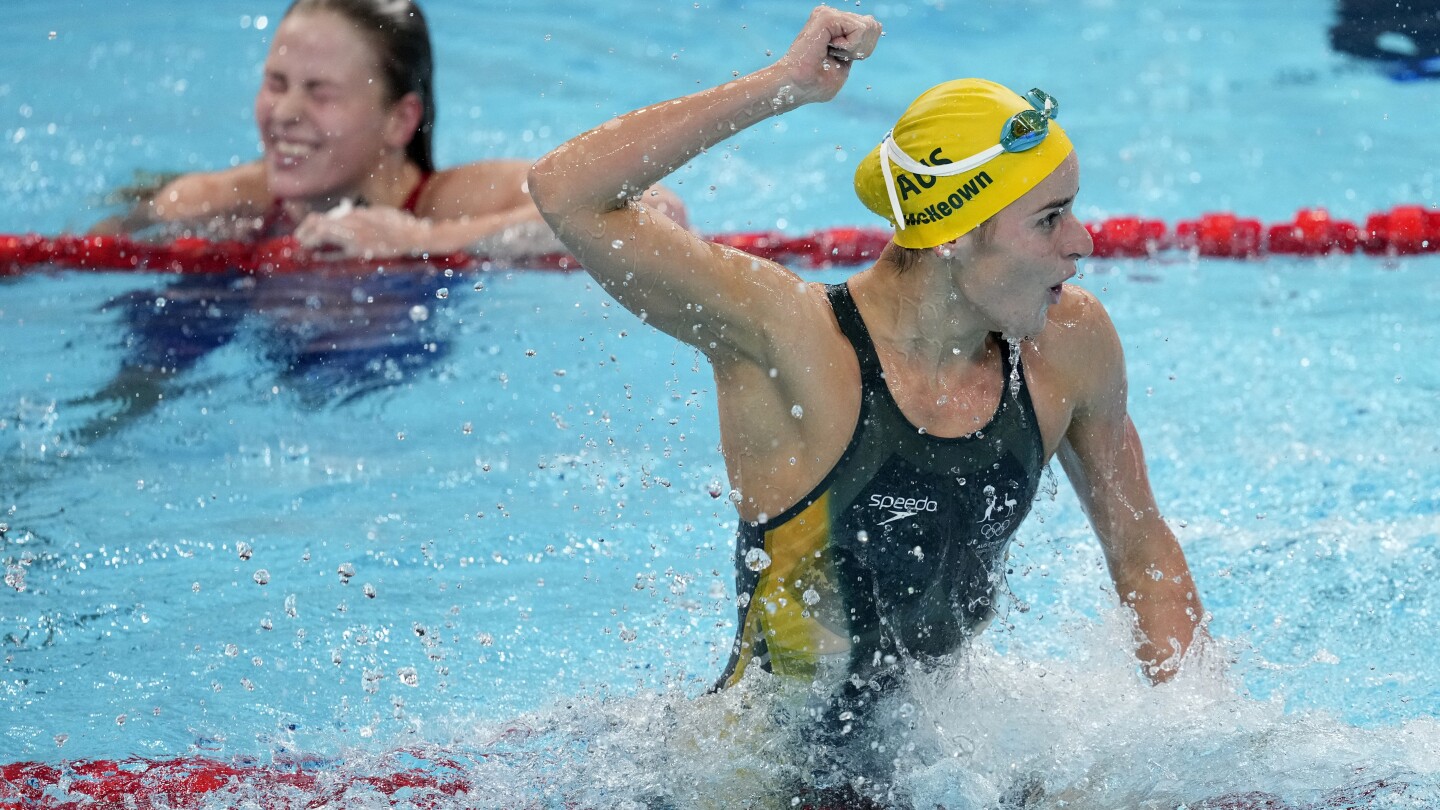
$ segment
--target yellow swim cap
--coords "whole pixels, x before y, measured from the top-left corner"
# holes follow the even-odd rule
[[[1053,119],[1059,105],[1042,91],[1032,90],[1026,99],[999,84],[979,79],[960,79],[937,85],[915,99],[883,141],[860,162],[855,175],[855,190],[863,205],[891,222],[896,228],[895,243],[906,248],[929,248],[957,238],[977,227],[1046,178],[1073,150],[1068,137]]]

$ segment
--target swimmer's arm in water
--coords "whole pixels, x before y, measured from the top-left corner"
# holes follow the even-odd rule
[[[1147,676],[1157,684],[1173,677],[1187,651],[1203,635],[1201,602],[1180,544],[1163,519],[1150,486],[1141,441],[1126,408],[1127,387],[1122,349],[1111,321],[1097,301],[1092,303],[1071,334],[1078,360],[1073,369],[1084,388],[1057,454],[1100,540],[1118,596],[1136,615],[1140,636],[1136,653]]]
[[[428,181],[414,215],[390,206],[351,207],[342,214],[310,214],[296,230],[296,236],[305,246],[338,248],[347,255],[366,257],[470,252],[502,261],[562,252],[566,250],[543,220],[525,186],[530,162],[515,160],[494,160],[473,163],[438,172]],[[656,189],[655,198],[665,203],[667,212],[682,223],[686,220],[683,204],[668,190]]]
[[[542,221],[523,185],[529,163],[516,160],[479,161],[436,172],[427,182],[413,215],[394,206],[374,204],[308,215],[296,228],[295,235],[306,247],[338,249],[342,254],[369,258],[388,256],[469,252],[516,257],[556,252],[563,249]]]
[[[145,194],[124,214],[102,220],[88,231],[94,235],[130,234],[161,224],[190,222],[198,225],[222,218],[260,217],[264,214],[269,204],[263,167],[257,162],[220,171],[186,174],[170,181],[152,193]]]
[[[823,7],[814,11],[788,52],[775,64],[721,86],[624,115],[570,141],[539,160],[530,173],[530,190],[547,222],[593,276],[626,307],[659,328],[712,356],[742,356],[759,362],[771,352],[765,328],[793,316],[807,296],[804,284],[781,266],[704,241],[655,210],[650,188],[685,162],[745,128],[799,106],[831,99],[845,82],[854,60],[870,55],[880,36],[880,25],[872,19]]]

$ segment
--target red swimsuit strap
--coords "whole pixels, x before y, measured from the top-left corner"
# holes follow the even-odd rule
[[[401,210],[413,214],[415,213],[417,204],[428,182],[432,176],[432,172],[422,172],[418,181],[411,191],[402,205]]]
[[[260,230],[261,238],[268,238],[289,234],[296,226],[285,210],[282,199],[274,198],[270,209],[263,218]],[[433,174],[432,172],[422,172],[417,182],[399,209],[414,215],[420,198]]]

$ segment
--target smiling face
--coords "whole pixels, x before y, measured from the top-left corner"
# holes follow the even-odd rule
[[[1062,284],[1076,274],[1078,260],[1092,253],[1093,241],[1072,210],[1079,186],[1078,160],[1073,152],[1046,178],[975,231],[958,240],[957,284],[975,309],[989,322],[991,329],[1013,337],[1034,337],[1043,328],[1049,307],[1059,302]]]
[[[404,161],[404,148],[415,130],[413,95],[398,101],[392,98],[372,44],[354,25],[336,13],[318,10],[289,14],[279,26],[264,67],[264,77],[255,101],[255,115],[264,151],[263,160],[271,193],[278,198],[325,208],[344,197],[364,196],[366,181],[380,173],[378,167]]]

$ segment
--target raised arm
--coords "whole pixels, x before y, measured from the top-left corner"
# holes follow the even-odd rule
[[[263,213],[267,204],[263,169],[257,162],[219,171],[192,173],[173,178],[156,189],[137,191],[138,198],[126,213],[103,220],[90,228],[90,234],[130,234],[161,224],[186,223],[203,227],[215,221],[257,216]]]
[[[1058,455],[1101,542],[1118,596],[1136,614],[1140,636],[1136,653],[1146,674],[1156,683],[1170,679],[1178,669],[1182,659],[1202,630],[1203,608],[1178,541],[1161,516],[1150,485],[1141,442],[1127,411],[1127,388],[1122,351],[1114,326],[1096,301],[1073,337],[1082,344],[1086,355],[1081,365],[1087,379]]]
[[[646,189],[706,149],[748,127],[803,104],[829,100],[842,88],[854,61],[871,54],[881,31],[875,19],[821,6],[814,11],[785,56],[773,65],[713,89],[629,113],[571,140],[538,161],[530,172],[529,189],[546,221],[592,275],[624,305],[664,331],[711,354],[732,352],[758,359],[766,353],[763,326],[777,313],[792,312],[804,293],[798,279],[783,268],[732,249],[709,244],[657,212]]]

